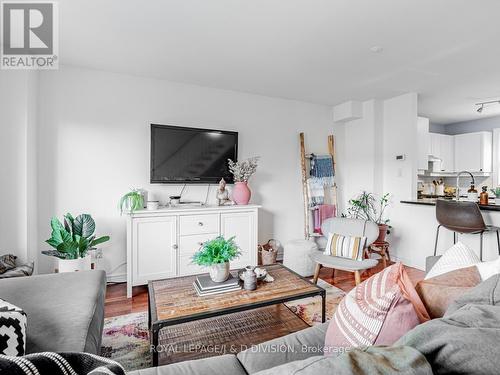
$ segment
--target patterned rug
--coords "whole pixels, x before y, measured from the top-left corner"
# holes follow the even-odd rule
[[[147,318],[147,312],[139,312],[105,319],[102,346],[102,355],[117,361],[122,364],[127,371],[146,368],[151,366],[151,357],[149,349],[149,340]],[[311,326],[321,323],[321,299],[317,297],[312,299],[311,297],[286,303],[287,307],[299,317]],[[345,293],[337,287],[331,285],[320,279],[317,284],[322,287],[327,291],[326,300],[326,315],[328,319],[332,316]]]

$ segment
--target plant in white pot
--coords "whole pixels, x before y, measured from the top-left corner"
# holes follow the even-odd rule
[[[364,191],[354,199],[349,200],[348,216],[354,218],[367,220],[375,222],[379,227],[379,236],[375,242],[384,242],[386,235],[390,233],[391,227],[388,225],[389,219],[384,219],[384,213],[389,203],[390,194],[388,192],[378,199],[373,194]]]
[[[90,214],[83,214],[79,215],[75,218],[69,213],[64,216],[64,224],[57,218],[53,217],[50,224],[52,229],[51,238],[45,241],[56,250],[42,252],[45,254],[56,257],[58,262],[58,272],[68,272],[91,269],[91,257],[89,253],[90,249],[109,240],[110,236],[103,236],[98,238],[94,235],[95,229],[95,222]]]
[[[494,201],[495,205],[500,205],[500,186],[493,189],[490,189],[490,191],[494,194],[495,198]]]
[[[201,248],[193,255],[193,263],[202,266],[208,267],[211,279],[215,282],[225,282],[229,276],[229,262],[240,255],[240,249],[234,241],[234,236],[226,240],[223,236],[219,236],[214,239],[208,241],[202,244]]]
[[[234,178],[235,185],[232,194],[232,198],[234,202],[238,205],[246,205],[249,203],[251,196],[251,192],[248,186],[248,181],[251,176],[255,173],[258,165],[259,157],[253,157],[246,160],[238,162],[228,159],[229,170],[233,174]]]
[[[123,214],[123,210],[132,213],[137,210],[144,208],[145,199],[143,190],[139,189],[134,189],[122,196],[119,202],[119,206],[120,214]]]

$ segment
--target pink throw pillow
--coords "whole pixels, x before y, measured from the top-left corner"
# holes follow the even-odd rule
[[[340,303],[330,323],[326,334],[324,351],[325,355],[344,352],[352,348],[376,345],[391,345],[407,332],[419,324],[430,319],[424,306],[402,264],[398,262],[369,278],[349,292]]]

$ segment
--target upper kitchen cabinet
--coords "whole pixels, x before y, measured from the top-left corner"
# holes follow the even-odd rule
[[[454,136],[455,144],[455,167],[456,171],[461,171],[465,170],[471,172],[492,172],[492,136],[491,132],[476,132],[474,133],[460,134]]]
[[[454,137],[450,135],[441,134],[435,133],[429,133],[429,141],[428,154],[433,157],[437,158],[441,160],[441,172],[455,172],[455,151],[454,153],[455,146]]]

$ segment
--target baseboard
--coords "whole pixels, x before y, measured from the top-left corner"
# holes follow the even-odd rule
[[[107,275],[107,282],[110,283],[116,283],[125,282],[127,281],[127,277],[126,273],[118,273],[120,274]]]

